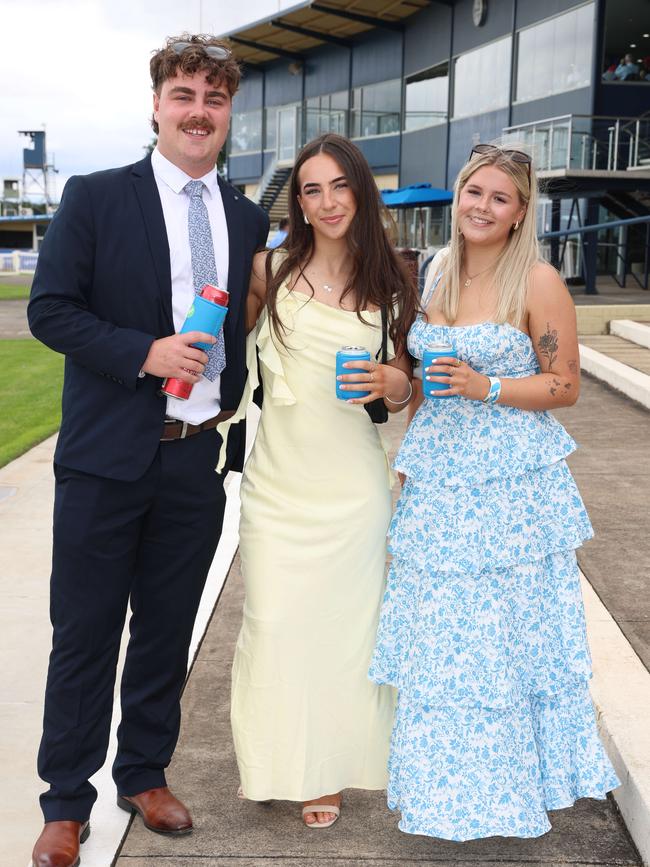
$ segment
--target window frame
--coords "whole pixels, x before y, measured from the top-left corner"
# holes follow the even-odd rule
[[[593,39],[597,26],[597,22],[595,18],[596,4],[595,0],[586,0],[586,2],[577,4],[571,8],[551,15],[516,30],[515,35],[515,61],[513,69],[513,77],[512,86],[513,94],[512,105],[519,105],[543,99],[593,86],[593,56],[594,52]],[[593,8],[591,41],[590,46],[590,56],[588,65],[589,71],[589,79],[587,83],[567,87],[560,90],[552,90],[547,93],[520,99],[518,95],[518,84],[520,49],[520,34],[546,24],[556,19],[573,14],[590,6]]]
[[[408,134],[427,129],[435,128],[447,124],[450,119],[450,114],[451,76],[450,70],[453,59],[448,58],[433,65],[420,70],[404,77],[403,93],[402,100],[402,113],[401,134]],[[406,122],[408,114],[407,107],[407,88],[409,83],[417,83],[418,81],[429,80],[436,78],[441,78],[444,76],[425,76],[426,73],[444,66],[446,67],[447,91],[446,98],[445,117],[437,121],[419,126],[413,129],[406,129]]]
[[[451,56],[450,63],[453,67],[453,74],[451,78],[451,86],[449,122],[465,119],[501,110],[510,106],[511,102],[513,72],[512,55],[514,48],[513,32],[508,32],[467,51]],[[506,65],[508,70],[508,82],[506,88],[505,101],[484,111],[474,112],[465,112],[458,115],[455,110],[455,103],[457,88],[457,78],[456,65],[458,60],[469,55],[474,54],[498,43],[508,41],[510,45],[510,62]]]
[[[403,121],[404,91],[404,81],[403,76],[399,78],[396,77],[349,88],[349,109],[348,122],[349,136],[352,141],[361,141],[371,139],[384,138],[401,134],[401,128]],[[354,121],[357,114],[360,118],[360,130],[361,130],[364,111],[363,91],[369,88],[373,88],[394,82],[398,82],[399,103],[399,107],[396,113],[398,118],[396,130],[382,133],[374,133],[370,135],[354,135]],[[361,99],[359,109],[355,108],[354,96],[356,91],[361,91]],[[395,113],[393,112],[387,112],[387,116]]]
[[[263,139],[264,127],[264,111],[263,106],[255,109],[251,109],[243,112],[232,112],[229,133],[229,141],[228,156],[236,157],[246,155],[262,153],[264,143]],[[253,115],[259,112],[259,147],[257,148],[242,150],[233,150],[234,138],[233,121],[236,116]]]

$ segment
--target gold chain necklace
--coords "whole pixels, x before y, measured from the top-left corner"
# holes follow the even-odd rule
[[[463,269],[467,278],[463,284],[465,288],[469,288],[471,285],[473,280],[490,270],[494,265],[495,263],[493,262],[486,268],[471,277],[463,267]]]

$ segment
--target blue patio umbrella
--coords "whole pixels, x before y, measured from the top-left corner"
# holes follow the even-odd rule
[[[381,195],[385,205],[389,208],[405,208],[437,205],[441,206],[451,204],[454,194],[448,190],[434,187],[429,183],[421,183],[394,190],[382,190]]]

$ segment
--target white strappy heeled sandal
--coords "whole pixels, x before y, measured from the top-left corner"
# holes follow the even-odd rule
[[[325,829],[331,827],[338,819],[340,815],[340,808],[334,805],[321,804],[319,803],[305,806],[302,811],[303,821],[306,814],[311,813],[328,812],[336,814],[334,818],[326,822],[318,822],[310,823],[304,822],[305,826],[311,829]]]

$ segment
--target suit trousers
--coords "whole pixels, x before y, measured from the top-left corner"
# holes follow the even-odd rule
[[[214,429],[189,438],[161,443],[148,470],[137,481],[115,481],[55,465],[54,539],[51,584],[51,614],[53,641],[46,686],[43,735],[38,758],[39,775],[51,786],[40,798],[45,820],[87,820],[98,793],[88,780],[104,763],[107,752],[120,641],[129,603],[131,608],[130,633],[121,684],[121,717],[113,775],[119,794],[132,795],[165,784],[165,772],[174,751],[180,728],[180,698],[187,670],[189,644],[201,595],[221,532],[225,505],[224,476],[214,472],[221,439]]]

